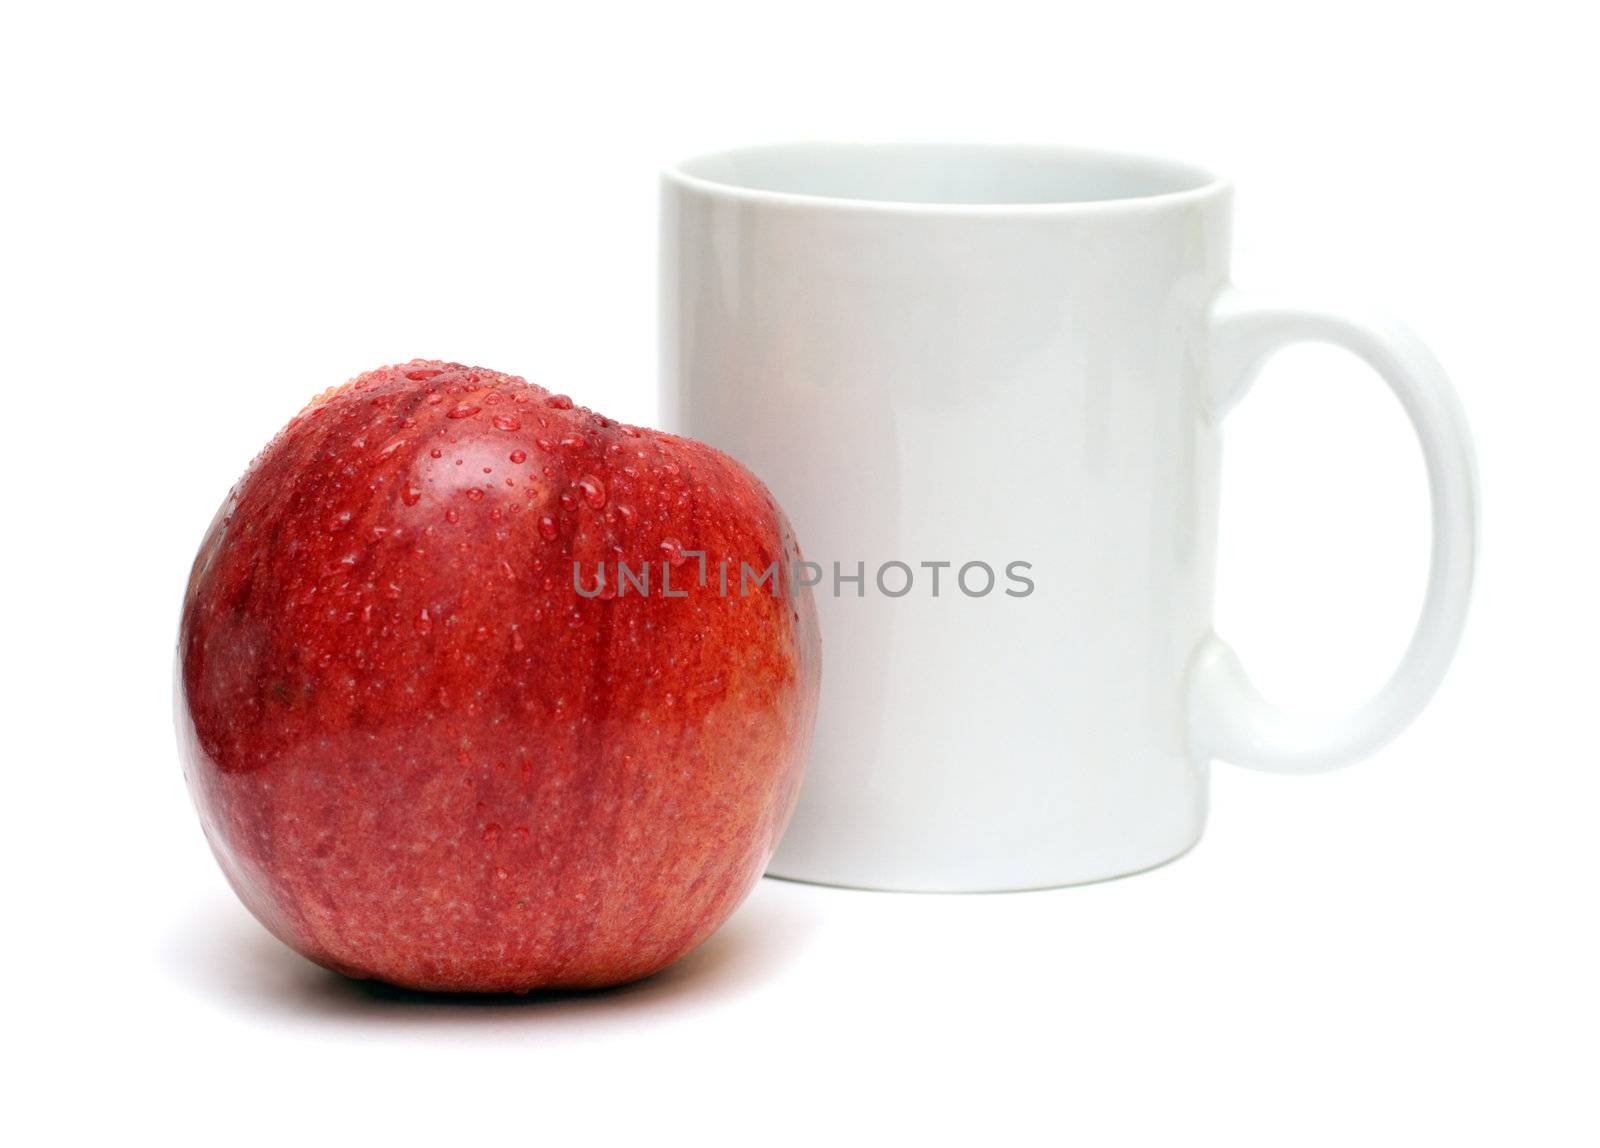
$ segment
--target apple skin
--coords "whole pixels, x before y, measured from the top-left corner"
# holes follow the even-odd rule
[[[490,992],[610,986],[643,977],[677,960],[713,932],[746,896],[769,860],[797,797],[815,715],[820,673],[820,641],[810,589],[719,593],[719,561],[762,569],[800,559],[788,522],[763,485],[734,460],[696,441],[620,425],[513,376],[421,359],[366,374],[317,398],[259,454],[217,514],[194,561],[181,616],[175,708],[185,775],[215,857],[244,904],[280,939],[313,961],[344,974],[422,990]],[[573,589],[574,559],[589,591],[603,559],[609,585],[618,559],[653,569],[650,590],[585,598]],[[709,577],[699,585],[697,560],[679,551],[706,551]],[[664,561],[674,596],[661,594]]]

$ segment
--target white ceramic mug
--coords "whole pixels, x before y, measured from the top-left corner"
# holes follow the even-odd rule
[[[1456,397],[1433,357],[1408,331],[1380,318],[1242,294],[1229,285],[1230,189],[1222,179],[1181,163],[1065,148],[800,144],[728,151],[694,158],[665,172],[662,229],[662,383],[667,427],[726,449],[768,482],[820,572],[824,675],[815,745],[798,808],[770,872],[816,882],[899,890],[1007,890],[1085,882],[1148,869],[1185,852],[1202,834],[1210,759],[1289,773],[1333,768],[1370,753],[1407,724],[1435,690],[1457,645],[1469,596],[1475,546],[1475,471],[1468,429]],[[1212,627],[1220,423],[1268,355],[1302,340],[1337,344],[1365,360],[1397,394],[1423,446],[1432,497],[1433,549],[1428,592],[1413,640],[1390,681],[1365,706],[1335,721],[1283,713],[1258,693]]]

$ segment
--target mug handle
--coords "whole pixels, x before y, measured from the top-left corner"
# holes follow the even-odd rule
[[[1294,305],[1226,289],[1218,296],[1211,313],[1207,404],[1211,420],[1218,423],[1243,395],[1266,360],[1285,345],[1319,341],[1346,349],[1368,364],[1392,389],[1412,422],[1424,456],[1431,494],[1432,546],[1429,579],[1421,615],[1404,656],[1386,684],[1364,704],[1348,714],[1326,719],[1287,712],[1265,699],[1249,679],[1233,650],[1213,633],[1202,644],[1193,663],[1189,701],[1190,735],[1196,756],[1278,773],[1310,773],[1341,767],[1375,751],[1409,724],[1436,691],[1459,644],[1473,579],[1478,515],[1477,477],[1470,432],[1459,399],[1436,359],[1411,331],[1391,320],[1351,311]]]

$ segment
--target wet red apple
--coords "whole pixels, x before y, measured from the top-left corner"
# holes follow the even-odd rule
[[[182,610],[176,706],[184,770],[212,849],[241,900],[276,936],[312,960],[346,974],[426,990],[498,991],[605,986],[646,976],[686,954],[729,916],[761,874],[793,807],[811,735],[821,667],[811,592],[789,580],[800,555],[786,519],[763,485],[733,460],[695,441],[618,424],[518,378],[456,364],[418,361],[369,373],[317,398],[268,445],[230,494],[199,548]]]

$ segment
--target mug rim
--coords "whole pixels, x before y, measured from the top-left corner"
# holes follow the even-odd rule
[[[1026,144],[979,142],[801,140],[736,146],[698,153],[661,168],[661,182],[706,195],[749,203],[805,209],[931,215],[1068,215],[1161,210],[1207,199],[1231,191],[1231,181],[1202,165],[1144,153],[1061,144]],[[819,160],[854,155],[873,160],[946,157],[1008,162],[1050,162],[1082,170],[1096,168],[1123,178],[1152,180],[1149,190],[1121,194],[1015,199],[950,199],[864,195],[768,186],[772,179],[750,182],[714,174],[716,168],[776,158],[804,158],[807,154]]]

